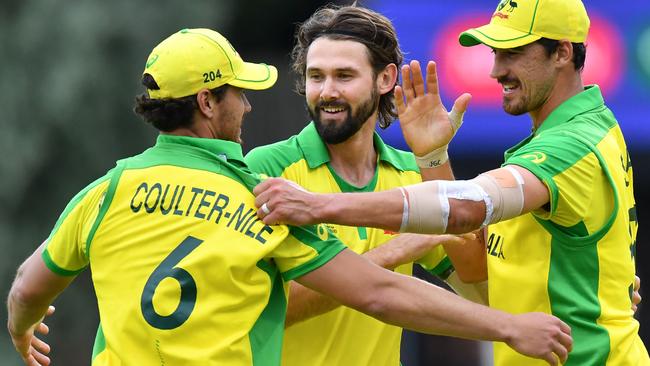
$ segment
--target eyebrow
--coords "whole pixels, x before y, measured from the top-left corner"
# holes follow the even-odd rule
[[[351,72],[355,73],[358,72],[358,69],[351,67],[343,67],[341,68],[337,68],[333,70],[336,72]],[[305,70],[308,72],[313,71],[321,71],[322,69],[318,67],[309,67]]]

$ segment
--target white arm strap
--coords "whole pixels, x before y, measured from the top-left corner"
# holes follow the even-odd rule
[[[449,199],[466,200],[485,203],[486,210],[482,226],[516,217],[522,213],[524,201],[523,178],[515,168],[507,167],[480,175],[472,180],[446,181],[429,181],[414,185],[403,187],[402,193],[405,199],[402,222],[399,232],[406,232],[436,234],[445,233],[447,229],[450,212]]]

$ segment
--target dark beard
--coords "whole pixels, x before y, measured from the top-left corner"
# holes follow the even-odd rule
[[[338,144],[345,141],[358,132],[371,115],[377,110],[379,101],[377,89],[373,88],[370,98],[360,105],[356,113],[352,116],[352,110],[349,104],[342,102],[327,102],[319,101],[313,110],[307,106],[310,117],[315,123],[316,128],[319,135],[327,144]],[[319,112],[324,106],[341,107],[346,108],[347,112],[347,117],[342,124],[338,125],[331,123],[326,124],[321,121]]]

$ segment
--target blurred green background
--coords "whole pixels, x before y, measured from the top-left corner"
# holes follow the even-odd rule
[[[282,1],[242,0],[143,1],[139,0],[73,0],[64,2],[48,0],[26,0],[11,2],[4,0],[0,12],[0,125],[0,206],[0,295],[5,299],[18,265],[46,238],[67,201],[87,184],[111,168],[116,160],[139,152],[155,142],[156,132],[132,113],[134,96],[142,92],[139,81],[148,54],[155,45],[170,34],[182,28],[205,27],[216,29],[228,38],[245,60],[275,64],[280,72],[279,82],[272,90],[246,93],[254,109],[244,122],[243,134],[245,152],[257,145],[275,142],[299,131],[307,120],[303,98],[292,91],[294,75],[289,72],[289,57],[296,23],[304,20],[324,2],[291,0]],[[98,318],[90,277],[87,270],[56,302],[57,312],[49,322],[52,334],[46,338],[53,348],[53,365],[89,365]],[[479,365],[480,348],[473,342],[409,334],[404,351],[405,365],[432,364],[432,359],[442,365]],[[460,177],[471,176],[498,163],[501,154],[495,153],[480,160],[455,162]],[[10,366],[21,364],[5,330],[0,335],[0,364]],[[637,191],[641,191],[645,177],[637,177]],[[2,311],[1,321],[6,325],[6,311]]]

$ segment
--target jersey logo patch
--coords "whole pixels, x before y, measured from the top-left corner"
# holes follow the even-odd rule
[[[544,162],[547,158],[546,154],[542,152],[534,152],[532,153],[523,155],[522,158],[531,160],[532,162],[536,164],[540,164]]]

